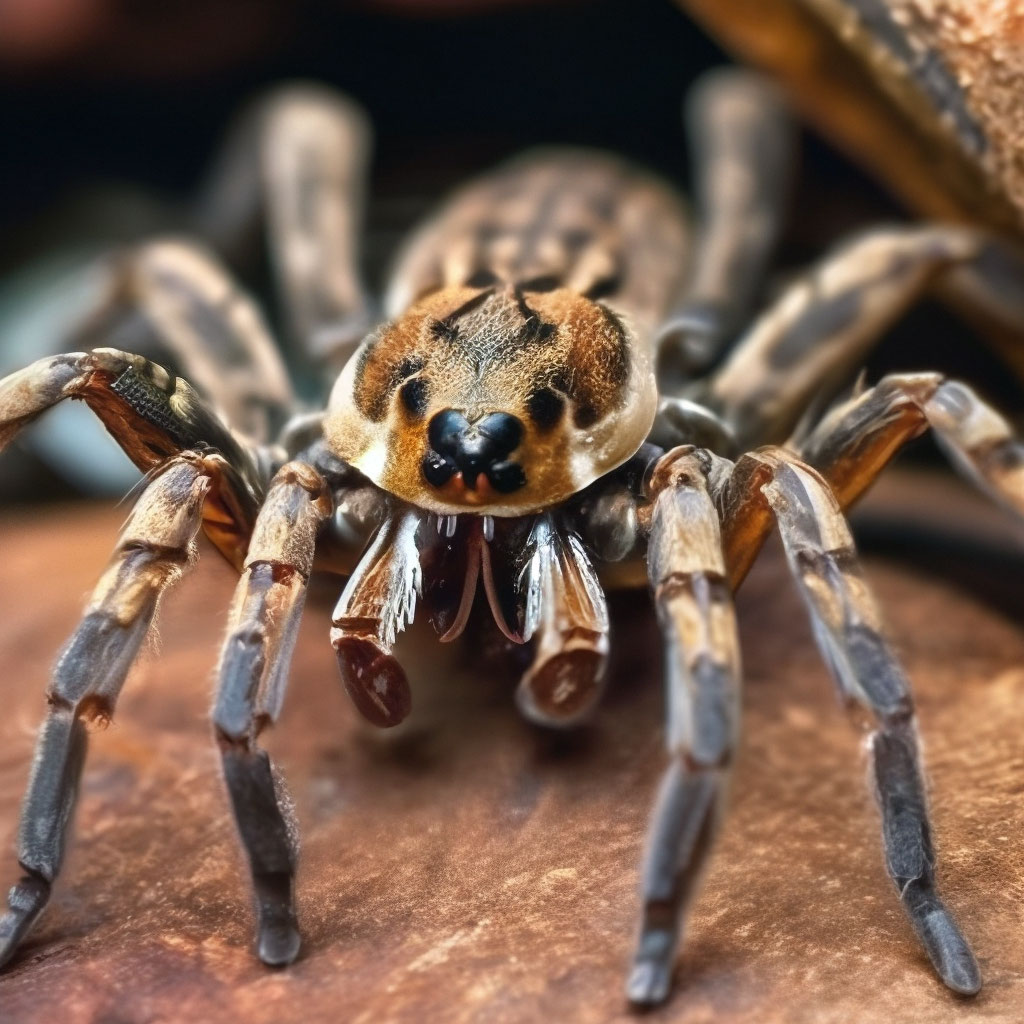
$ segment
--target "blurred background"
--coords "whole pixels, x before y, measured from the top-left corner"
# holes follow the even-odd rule
[[[282,80],[299,77],[329,83],[358,100],[369,112],[376,133],[364,269],[376,289],[403,234],[460,180],[529,144],[563,142],[601,146],[631,155],[686,188],[689,168],[679,108],[694,77],[729,58],[670,0],[440,0],[336,0],[167,0],[0,0],[0,373],[7,373],[50,351],[82,298],[82,268],[115,245],[167,230],[203,232],[196,205],[205,175],[233,116],[255,95]],[[792,203],[774,285],[815,259],[844,234],[875,222],[910,218],[891,195],[805,130]],[[137,474],[78,404],[49,416],[0,461],[0,502],[28,501],[86,492],[123,493]],[[1024,408],[1021,387],[947,310],[927,304],[906,317],[868,367],[872,379],[889,369],[936,369],[965,376],[1005,409]],[[264,253],[257,243],[251,252],[228,254],[232,268],[278,323]]]

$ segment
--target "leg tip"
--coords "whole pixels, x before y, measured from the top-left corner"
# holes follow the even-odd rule
[[[40,877],[26,876],[11,889],[8,899],[9,908],[0,919],[0,969],[5,968],[14,957],[24,939],[48,901],[51,886]]]
[[[650,1008],[663,1003],[669,996],[672,985],[672,974],[677,937],[674,930],[656,927],[643,930],[626,987],[626,995],[631,1005],[637,1008]]]
[[[637,1008],[651,1008],[661,1004],[667,999],[671,989],[671,966],[660,961],[646,960],[637,960],[634,964],[626,984],[626,996],[630,1004]]]
[[[298,956],[301,946],[301,937],[296,926],[288,921],[261,927],[258,945],[258,957],[265,965],[273,967],[284,967],[293,963]]]
[[[913,922],[937,973],[944,984],[953,991],[963,996],[974,996],[983,987],[980,971],[970,947],[949,911],[935,893],[931,893],[931,899],[921,905],[910,908]]]

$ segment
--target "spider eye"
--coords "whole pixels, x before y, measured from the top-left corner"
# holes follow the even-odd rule
[[[542,430],[552,429],[562,417],[565,405],[563,398],[550,388],[544,387],[532,392],[527,401],[527,410],[531,418],[538,428]]]
[[[406,381],[402,386],[399,393],[401,402],[408,412],[415,417],[421,417],[426,413],[428,398],[428,386],[426,380],[420,377],[415,377]]]

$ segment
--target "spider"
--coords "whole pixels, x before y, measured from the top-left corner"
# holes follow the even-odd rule
[[[924,293],[959,273],[1015,258],[982,229],[946,226],[879,227],[844,243],[744,327],[781,221],[788,161],[788,115],[762,79],[730,69],[704,79],[690,99],[698,170],[695,244],[680,195],[653,175],[610,154],[565,148],[529,152],[460,191],[405,244],[377,325],[356,268],[358,214],[369,136],[362,114],[347,100],[314,86],[287,86],[262,101],[229,147],[225,183],[263,206],[276,270],[295,333],[335,379],[325,411],[300,412],[261,314],[207,251],[184,239],[160,239],[124,253],[82,336],[96,336],[116,313],[139,313],[181,359],[196,387],[141,356],[106,347],[45,358],[0,382],[0,445],[61,399],[83,399],[145,476],[145,487],[82,619],[57,661],[22,814],[17,853],[23,871],[0,922],[0,963],[9,961],[46,904],[60,867],[92,722],[108,720],[162,595],[193,562],[199,528],[239,572],[212,715],[228,794],[255,888],[257,954],[266,965],[289,965],[301,949],[294,903],[296,832],[282,784],[258,738],[279,716],[310,573],[319,568],[347,575],[330,631],[343,682],[358,711],[375,726],[393,727],[409,714],[413,695],[393,647],[421,603],[443,642],[461,635],[479,590],[508,642],[532,646],[515,698],[524,716],[552,729],[576,725],[599,702],[610,644],[603,582],[650,582],[664,643],[667,763],[654,808],[642,875],[640,925],[625,994],[637,1006],[666,999],[681,931],[721,817],[736,737],[741,667],[732,597],[774,525],[844,703],[872,723],[868,747],[888,869],[901,902],[943,983],[961,994],[978,992],[981,977],[968,944],[939,894],[911,693],[859,564],[844,513],[905,442],[931,429],[961,470],[1019,515],[1024,515],[1024,450],[1004,420],[966,385],[933,373],[893,374],[823,413],[891,322]],[[259,188],[241,189],[239,168],[258,169]]]

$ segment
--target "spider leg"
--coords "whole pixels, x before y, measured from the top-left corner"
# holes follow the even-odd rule
[[[524,639],[535,638],[536,644],[532,664],[521,679],[517,692],[517,703],[522,713],[532,721],[549,726],[575,725],[592,710],[600,696],[608,652],[608,615],[604,592],[580,540],[573,532],[560,530],[549,514],[539,516],[529,537],[526,561],[517,586],[525,596]]]
[[[643,876],[643,904],[640,934],[626,991],[633,1004],[657,1004],[668,996],[673,962],[683,923],[721,817],[739,717],[740,655],[732,598],[725,572],[717,511],[708,490],[706,454],[691,447],[675,449],[657,464],[650,486],[653,504],[648,552],[648,570],[664,640],[667,701],[667,740],[670,762],[663,777],[652,819]]]
[[[165,463],[150,482],[124,528],[110,564],[93,593],[81,623],[60,653],[47,694],[48,710],[37,740],[35,756],[22,808],[16,855],[26,875],[9,891],[7,911],[0,920],[0,966],[9,960],[46,904],[61,864],[87,747],[87,725],[108,723],[128,672],[153,619],[161,595],[183,574],[195,557],[194,538],[200,526],[204,501],[218,477],[217,460],[187,452]]]
[[[933,374],[901,374],[884,377],[875,387],[830,412],[800,447],[801,457],[824,475],[844,509],[854,503],[904,443],[930,428],[957,468],[996,499],[1024,519],[1024,445],[1014,434],[1008,422],[964,384]]]
[[[84,399],[134,464],[146,473],[168,459],[191,449],[221,454],[216,464],[218,483],[204,509],[204,528],[213,543],[235,565],[241,567],[263,485],[254,450],[232,434],[208,405],[185,380],[171,376],[164,368],[142,357],[110,349],[97,349],[89,353],[70,353],[44,358],[0,381],[0,451],[32,420],[63,399]]]
[[[203,199],[200,220],[210,226],[215,237],[245,239],[257,213],[263,212],[268,232],[268,246],[293,339],[309,359],[338,370],[373,323],[370,298],[360,276],[358,248],[366,173],[370,150],[370,127],[358,105],[325,87],[297,83],[274,90],[256,104],[240,122],[220,157]]]
[[[225,267],[205,248],[188,239],[169,237],[155,239],[108,258],[107,287],[98,307],[71,340],[74,347],[90,348],[116,335],[123,345],[124,317],[133,315],[142,331],[139,348],[149,353],[148,340],[155,336],[158,354],[166,350],[186,375],[240,431],[257,441],[267,441],[284,423],[294,410],[295,400],[282,359],[257,303],[241,290]],[[129,333],[132,350],[137,336]]]
[[[250,863],[258,911],[258,952],[262,961],[271,965],[290,964],[298,954],[300,942],[293,900],[293,881],[297,849],[296,830],[282,783],[257,741],[262,729],[277,719],[283,699],[320,527],[331,513],[332,503],[323,478],[308,465],[292,461],[276,474],[255,525],[243,573],[237,587],[219,668],[219,685],[212,718],[221,750],[224,774],[238,830]]]
[[[932,285],[945,280],[944,273],[979,258],[988,238],[974,229],[952,226],[879,228],[845,243],[817,267],[786,289],[772,307],[756,320],[719,369],[689,396],[721,416],[734,432],[740,452],[759,444],[785,442],[812,401],[828,400],[856,371],[885,330]]]
[[[418,596],[422,594],[422,575],[417,537],[422,523],[422,513],[410,508],[394,510],[379,530],[348,581],[333,612],[331,636],[345,688],[356,707],[367,720],[380,727],[391,727],[401,722],[411,710],[411,693],[405,672],[391,652],[398,633],[413,621]]]
[[[963,383],[944,380],[939,374],[896,374],[885,377],[879,384],[829,413],[798,449],[800,457],[825,477],[843,510],[852,506],[905,443],[931,428],[957,468],[1001,504],[1024,518],[1024,446],[1005,419]],[[747,458],[737,463],[732,482],[721,497],[726,507],[723,534],[731,584],[737,587],[749,569],[772,525],[772,515],[758,496],[758,488],[766,482],[770,471],[764,463]]]
[[[748,71],[728,67],[705,74],[687,94],[686,118],[695,173],[694,189],[698,221],[696,248],[691,263],[693,270],[680,302],[669,315],[656,340],[659,389],[669,393],[712,363],[737,333],[750,313],[781,228],[793,163],[794,129],[782,98],[768,79]]]
[[[942,981],[955,992],[974,994],[982,984],[974,956],[939,894],[935,879],[935,862],[909,682],[883,635],[880,614],[859,566],[854,545],[839,504],[826,482],[812,469],[781,449],[764,449],[739,460],[736,474],[726,487],[751,489],[746,507],[755,502],[765,507],[777,522],[789,563],[810,614],[819,646],[848,706],[869,712],[875,723],[869,741],[875,793],[880,807],[886,864],[907,914]],[[745,502],[733,500],[727,504],[743,509]]]

